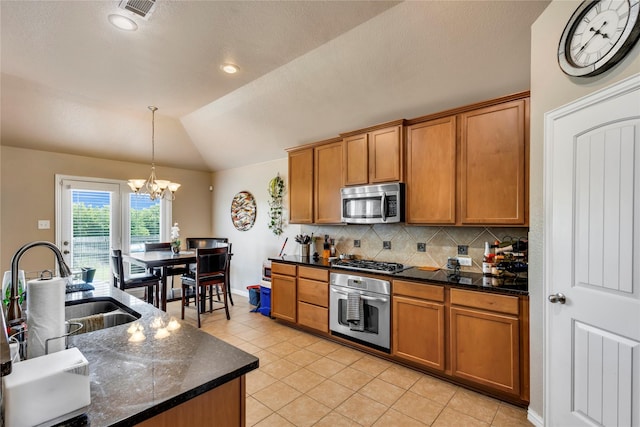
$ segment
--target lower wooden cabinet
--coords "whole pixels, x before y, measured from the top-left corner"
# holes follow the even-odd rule
[[[519,361],[519,322],[517,317],[462,308],[452,307],[450,311],[451,321],[451,356],[452,374],[457,377],[472,381],[507,393],[516,395],[520,394],[519,377],[520,368]]]
[[[393,328],[392,335],[393,339],[392,354],[397,357],[421,364],[441,371],[445,370],[445,338],[444,334],[445,304],[412,298],[393,296]]]
[[[329,277],[329,273],[327,269],[304,267],[298,267],[297,297],[298,301],[298,316],[297,320],[298,324],[323,332],[329,333],[328,292],[329,286],[328,281]]]
[[[328,308],[318,306],[300,301],[298,303],[298,324],[312,328],[323,332],[328,333],[329,329],[328,325],[329,321],[328,314]]]
[[[453,376],[465,379],[509,394],[520,395],[521,391],[520,384],[521,363],[520,350],[521,345],[518,297],[514,297],[451,289],[450,325],[451,367]]]
[[[272,267],[271,298],[271,316],[277,318],[292,322],[296,322],[297,318],[296,314],[297,310],[296,266],[292,265],[273,262]]]

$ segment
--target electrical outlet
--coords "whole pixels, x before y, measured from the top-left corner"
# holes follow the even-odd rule
[[[461,266],[472,266],[472,258],[468,256],[458,256],[457,258]]]
[[[417,251],[420,252],[426,252],[426,243],[417,243]]]
[[[48,220],[38,220],[38,229],[50,229],[50,221]]]
[[[360,248],[361,246],[361,241],[359,240],[354,240],[353,242],[353,246],[356,248]]]
[[[458,252],[457,250],[458,255],[468,256],[468,245],[458,245]]]
[[[389,241],[383,241],[383,249],[385,249],[390,250],[391,248],[391,242]]]

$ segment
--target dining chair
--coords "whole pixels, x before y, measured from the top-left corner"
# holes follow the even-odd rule
[[[153,274],[145,273],[126,275],[124,270],[122,254],[121,250],[113,249],[111,255],[111,265],[113,276],[113,285],[124,291],[135,288],[146,287],[146,298],[147,302],[157,307],[159,306],[160,298],[159,289],[160,291],[160,277]]]
[[[187,249],[210,248],[214,247],[216,243],[228,243],[229,251],[229,264],[232,256],[231,245],[228,238],[220,237],[210,237],[208,238],[187,238],[186,241]],[[233,306],[234,304],[231,292],[230,279],[229,281],[230,275],[227,278],[227,291],[230,304]],[[192,271],[196,266],[191,266]],[[220,299],[218,293],[218,301]]]
[[[200,316],[206,309],[207,292],[209,296],[209,313],[217,310],[224,309],[228,320],[230,319],[227,294],[229,255],[228,247],[220,248],[196,248],[196,262],[195,275],[188,274],[182,275],[182,287],[181,318],[184,319],[185,307],[188,303],[189,294],[195,294],[195,306],[197,314],[197,324],[199,329],[201,326]],[[222,300],[218,301],[213,301],[213,292],[214,288],[221,288]],[[214,302],[223,304],[218,308],[213,308]]]
[[[188,267],[185,263],[184,265],[168,266],[166,268],[166,275],[171,277],[171,294],[173,299],[174,277],[179,276],[188,272]],[[145,241],[145,252],[162,251],[171,251],[171,242],[160,242],[146,243]],[[162,268],[156,268],[153,270],[153,274],[161,276],[162,272]]]

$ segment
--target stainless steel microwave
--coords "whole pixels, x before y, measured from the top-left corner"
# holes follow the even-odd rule
[[[347,187],[341,189],[341,221],[346,223],[363,224],[390,223],[404,222],[404,183],[387,183],[387,184]]]

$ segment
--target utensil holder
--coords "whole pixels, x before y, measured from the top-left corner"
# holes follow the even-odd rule
[[[310,244],[301,244],[301,256],[304,257],[309,257],[310,255]]]

